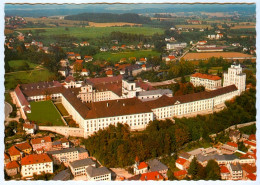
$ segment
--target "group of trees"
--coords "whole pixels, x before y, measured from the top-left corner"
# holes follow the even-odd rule
[[[220,169],[219,165],[218,164],[215,160],[209,160],[206,166],[207,167],[204,167],[200,164],[197,161],[196,157],[194,157],[191,162],[188,170],[188,174],[191,176],[191,180],[221,180]]]
[[[182,83],[176,83],[170,86],[170,88],[173,92],[173,96],[174,94],[175,96],[188,94],[196,93],[205,91],[205,87],[203,86],[199,86],[197,87],[193,86],[193,84],[189,82],[187,82]]]
[[[111,13],[83,13],[81,14],[65,16],[64,20],[74,20],[87,21],[103,23],[120,22],[124,22],[142,24],[147,23],[151,21],[149,17],[142,16],[134,13],[115,14]]]

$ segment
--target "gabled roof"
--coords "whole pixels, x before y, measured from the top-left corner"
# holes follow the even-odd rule
[[[255,134],[251,134],[249,137],[249,141],[250,140],[256,141],[256,135]]]
[[[156,159],[151,159],[153,160],[149,160],[148,162],[149,168],[150,166],[150,171],[154,172],[155,171],[159,171],[166,170],[169,168],[164,164],[160,162],[160,161]]]
[[[175,171],[174,174],[175,177],[186,175],[187,175],[187,171],[185,170],[181,170],[179,171]]]
[[[149,165],[145,162],[141,162],[138,167],[139,170],[145,168],[149,167],[147,166]]]
[[[10,158],[7,153],[4,153],[4,158],[5,160],[10,159]]]
[[[15,144],[16,148],[22,151],[27,149],[31,149],[32,148],[30,144],[26,142],[23,143]]]
[[[247,178],[254,181],[256,180],[256,175],[255,175],[251,173],[247,175]]]
[[[23,126],[24,128],[33,129],[34,129],[35,125],[36,124],[32,124],[24,123]]]
[[[20,155],[20,151],[14,146],[13,146],[9,148],[8,151],[10,156],[15,156]]]
[[[22,167],[24,165],[28,165],[42,163],[52,162],[51,158],[45,153],[41,154],[33,154],[26,156],[25,157],[21,159],[21,163]]]
[[[227,145],[237,148],[238,146],[238,144],[233,142],[227,142]]]
[[[221,166],[220,169],[221,173],[230,173],[227,167],[225,166]]]
[[[20,168],[18,167],[20,167],[18,162],[16,161],[12,161],[6,164],[6,169]]]
[[[43,143],[52,142],[51,139],[51,137],[49,136],[47,136],[45,137],[33,139],[31,141],[32,146],[34,144],[38,144]]]
[[[157,171],[152,171],[154,172],[150,172],[142,174],[140,178],[141,181],[152,180],[163,180],[163,176]]]
[[[105,167],[102,167],[98,168],[91,166],[90,166],[86,168],[86,172],[88,175],[88,176],[92,177],[96,177],[101,175],[110,174],[112,173]]]
[[[68,76],[67,78],[66,76],[65,82],[70,83],[71,81],[75,82],[76,81],[73,76]]]
[[[198,73],[194,73],[196,74],[193,74],[190,76],[204,79],[215,80],[213,81],[217,80],[221,80],[221,78],[219,76],[206,74]]]
[[[179,165],[183,165],[188,161],[186,159],[182,158],[178,158],[176,161],[176,163],[181,164]]]
[[[71,167],[76,168],[82,167],[95,165],[96,163],[91,159],[90,158],[86,158],[86,159],[77,160],[69,163]]]

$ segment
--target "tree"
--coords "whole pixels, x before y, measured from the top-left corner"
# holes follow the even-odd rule
[[[220,180],[221,178],[220,172],[220,168],[218,164],[215,160],[209,160],[205,168],[206,174],[206,180]]]
[[[188,170],[188,174],[190,174],[193,180],[193,178],[195,178],[198,172],[198,163],[196,157],[194,157],[191,162],[190,165],[190,166]]]
[[[172,170],[170,169],[168,169],[167,174],[168,180],[177,180],[177,179],[173,174]]]

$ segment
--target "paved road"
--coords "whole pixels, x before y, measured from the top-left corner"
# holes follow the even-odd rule
[[[12,107],[9,103],[5,102],[5,118],[7,118],[12,111]]]

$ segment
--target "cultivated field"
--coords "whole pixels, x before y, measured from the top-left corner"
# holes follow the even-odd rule
[[[213,12],[215,13],[207,12],[201,12],[202,15],[206,15],[214,17],[231,17],[234,15],[231,15],[225,12]]]
[[[59,19],[43,18],[37,18],[29,17],[25,17],[26,21],[28,22],[32,22],[36,24],[41,24],[43,23],[49,26],[54,26],[54,27],[58,24],[60,26],[69,27],[80,26],[88,23],[88,21],[79,21],[69,20]]]
[[[182,28],[193,29],[191,28],[200,29],[206,29],[204,28],[212,29],[211,25],[176,25],[176,28]]]
[[[105,23],[101,23],[89,22],[88,24],[90,25],[85,27],[111,27],[118,26],[116,27],[125,26],[142,26],[142,24],[129,23],[123,22],[117,22]]]
[[[56,27],[58,28],[45,29],[45,32],[42,32],[38,34],[41,36],[46,36],[50,37],[60,35],[66,35],[64,34],[71,36],[81,39],[82,38],[90,38],[94,39],[96,38],[100,38],[103,36],[108,36],[111,32],[116,31],[122,32],[124,33],[139,34],[148,35],[148,36],[152,35],[156,33],[161,34],[163,34],[164,30],[160,28],[146,27],[137,27],[139,28],[133,27],[88,27],[86,28],[72,27],[67,30],[65,28],[61,27]]]
[[[5,35],[10,34],[11,34],[15,31],[8,29],[4,29],[4,33]]]
[[[154,56],[160,56],[160,53],[156,52],[157,51],[147,50],[139,50],[141,51],[124,52],[113,53],[107,52],[99,53],[94,56],[94,59],[97,60],[103,60],[115,62],[119,62],[121,58],[125,58],[127,59],[131,57],[136,57],[138,59],[143,57]]]
[[[62,121],[59,113],[56,109],[51,101],[50,100],[48,101],[30,102],[31,108],[31,112],[33,113],[27,114],[28,118],[30,121],[34,121],[37,123],[53,123],[53,125],[61,126],[64,125],[63,121]]]
[[[30,83],[42,81],[48,81],[53,79],[54,78],[54,74],[50,72],[46,69],[41,69],[43,70],[25,71],[16,72],[5,74],[5,89],[8,90],[13,89],[18,85],[16,84]]]
[[[223,57],[225,59],[235,59],[233,60],[242,59],[252,59],[253,57],[253,55],[243,54],[245,53],[233,52],[214,52],[212,53],[187,53],[183,58],[186,60],[205,60],[211,57]]]
[[[233,27],[230,28],[233,29],[255,29],[256,28],[255,25],[237,25]]]

